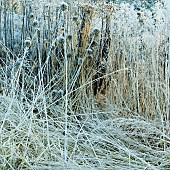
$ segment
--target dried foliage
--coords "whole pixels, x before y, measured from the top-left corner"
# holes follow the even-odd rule
[[[170,73],[168,20],[165,15],[165,6],[157,1],[151,9],[146,9],[142,7],[136,7],[127,3],[114,4],[101,1],[97,3],[74,3],[38,1],[38,5],[35,1],[0,0],[0,121],[0,169],[68,169],[114,169],[118,170],[129,169],[134,170],[151,169],[168,170],[170,166],[170,135],[169,113],[170,99]]]

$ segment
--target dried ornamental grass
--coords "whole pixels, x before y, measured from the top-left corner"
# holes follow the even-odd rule
[[[161,3],[156,3],[151,12],[141,7],[137,9],[132,5],[126,3],[114,4],[97,3],[93,5],[88,3],[58,3],[41,1],[39,8],[33,1],[23,1],[17,16],[12,13],[12,5],[2,0],[0,27],[0,115],[0,169],[67,169],[122,169],[158,169],[162,170],[169,169],[169,76],[169,40],[166,25],[167,20],[164,15],[164,9]]]

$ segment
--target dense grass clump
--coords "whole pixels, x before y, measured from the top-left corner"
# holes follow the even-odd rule
[[[94,2],[88,3],[70,2],[37,1],[28,1],[0,0],[0,121],[0,169],[33,169],[37,170],[44,169],[54,170],[67,169],[94,169],[98,170],[109,169],[122,170],[126,169],[135,170],[151,169],[166,170],[170,169],[170,122],[170,109],[170,71],[169,48],[169,21],[166,14],[166,7],[164,3],[154,1],[150,7],[146,9],[146,4],[137,6],[133,3]]]

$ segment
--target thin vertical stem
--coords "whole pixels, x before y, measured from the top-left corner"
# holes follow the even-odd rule
[[[68,119],[67,115],[68,109],[68,66],[67,53],[66,49],[67,49],[66,39],[67,35],[66,31],[67,25],[67,14],[66,16],[65,31],[64,30],[65,34],[64,32],[65,37],[64,50],[65,66],[65,90],[66,92],[65,97],[66,95],[65,100],[65,133],[64,148],[64,166],[65,170],[67,170],[67,159],[68,155],[67,151],[68,139],[67,132],[68,134]]]
[[[4,38],[5,46],[7,46],[7,3],[8,2],[4,1],[4,32],[3,30]]]
[[[0,40],[2,40],[2,30],[1,26],[2,18],[2,0],[0,2],[0,7],[1,5],[0,10]]]

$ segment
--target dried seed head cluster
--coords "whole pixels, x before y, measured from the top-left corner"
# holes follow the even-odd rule
[[[95,11],[95,10],[94,6],[87,4],[82,4],[81,7],[83,12],[87,14],[92,15]]]
[[[64,2],[63,2],[60,7],[61,11],[66,11],[68,8],[68,4]]]

